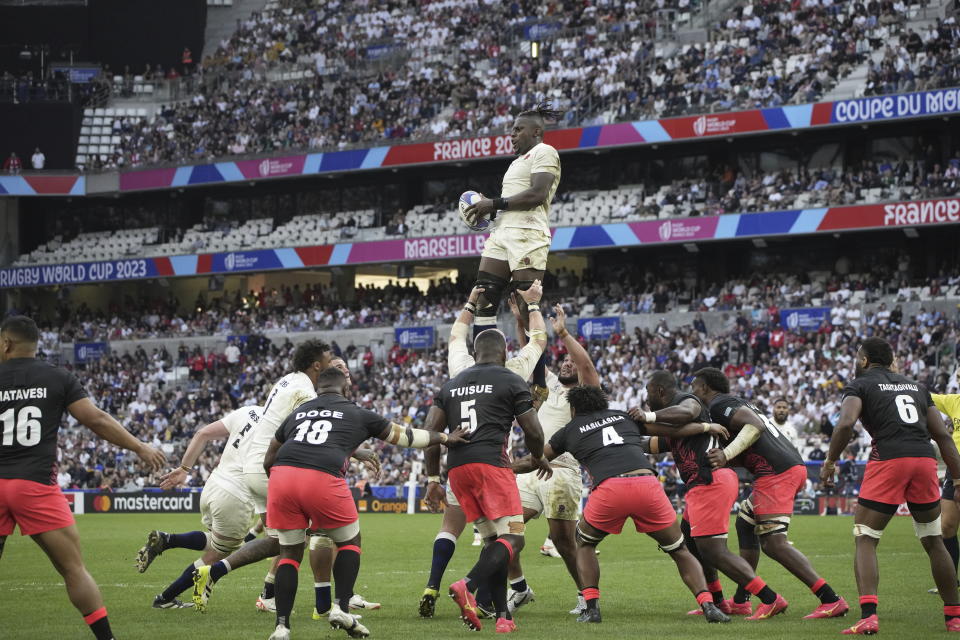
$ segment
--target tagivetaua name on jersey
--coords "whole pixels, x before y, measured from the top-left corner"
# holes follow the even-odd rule
[[[905,383],[896,384],[884,383],[878,383],[879,390],[896,392],[903,391],[911,391],[918,392],[919,388],[918,385]]]

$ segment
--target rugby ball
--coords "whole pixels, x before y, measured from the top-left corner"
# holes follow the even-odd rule
[[[473,224],[467,220],[466,213],[468,208],[483,199],[483,195],[475,191],[469,190],[461,194],[458,203],[459,214],[462,221],[471,231],[477,232],[486,230],[490,225],[490,220],[486,218],[477,219]]]

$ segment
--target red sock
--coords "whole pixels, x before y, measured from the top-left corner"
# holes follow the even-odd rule
[[[946,620],[951,620],[949,619],[960,617],[960,605],[944,605],[944,615]]]
[[[816,595],[820,588],[827,584],[824,578],[819,578],[810,588],[811,592]]]
[[[707,591],[700,591],[696,596],[696,600],[698,604],[702,606],[703,604],[708,602],[712,602],[712,595]]]
[[[878,595],[861,595],[859,599],[861,610],[861,618],[866,618],[877,614],[878,602]]]
[[[92,632],[98,640],[113,640],[113,635],[109,623],[107,615],[107,611],[105,607],[101,608],[85,616],[84,621],[90,628]]]
[[[600,595],[599,589],[595,587],[587,587],[583,589],[583,596],[586,601],[595,600],[599,599]]]

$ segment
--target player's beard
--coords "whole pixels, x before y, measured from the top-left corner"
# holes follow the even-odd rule
[[[860,376],[864,373],[866,369],[860,365],[859,361],[858,361],[855,366],[855,378],[861,377]]]
[[[562,375],[558,376],[558,380],[561,384],[565,386],[575,384],[580,380],[577,374],[572,375],[564,376]]]

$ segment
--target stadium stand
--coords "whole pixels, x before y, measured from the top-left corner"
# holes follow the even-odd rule
[[[918,3],[784,2],[737,4],[709,24],[710,41],[683,44],[673,38],[676,29],[712,21],[713,15],[686,1],[582,4],[574,11],[551,14],[530,3],[436,2],[388,11],[360,3],[350,15],[333,6],[318,8],[302,0],[269,3],[264,11],[254,13],[204,61],[196,77],[173,80],[195,89],[122,135],[118,153],[97,158],[108,164],[131,167],[296,149],[330,150],[389,141],[482,135],[503,131],[519,107],[547,98],[568,111],[563,125],[588,124],[813,102],[848,76],[855,77],[895,42],[906,42],[917,29],[929,33],[926,7]],[[948,51],[951,24],[938,22],[929,51]],[[940,72],[923,86],[947,86],[953,77]],[[533,29],[540,49],[536,58],[529,55]],[[450,35],[458,37],[461,48],[450,50],[445,43]]]

